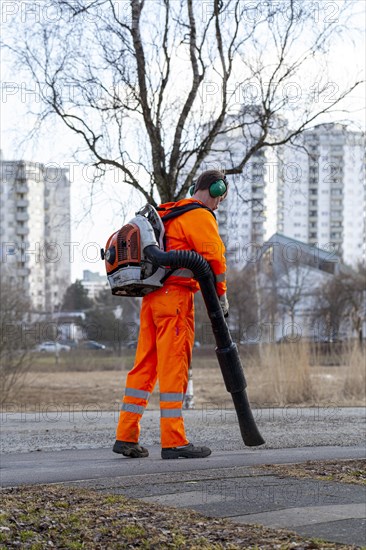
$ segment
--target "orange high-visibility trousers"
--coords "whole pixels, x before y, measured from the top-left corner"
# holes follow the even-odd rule
[[[158,378],[159,381],[160,399],[160,422],[161,444],[162,448],[181,446],[187,444],[182,413],[182,404],[188,381],[188,369],[191,361],[194,338],[194,311],[193,294],[190,288],[178,285],[168,285],[147,295],[143,299],[140,317],[140,329],[134,366],[127,376],[124,396],[115,438],[120,441],[138,442],[140,433],[140,420]]]

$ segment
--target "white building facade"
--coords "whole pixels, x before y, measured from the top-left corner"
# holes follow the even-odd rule
[[[302,149],[285,148],[284,161],[293,168],[294,177],[293,181],[279,180],[279,192],[283,198],[278,210],[278,224],[277,231],[287,236],[327,250],[330,255],[339,255],[344,263],[353,266],[359,261],[365,261],[366,223],[365,151],[365,139],[363,133],[348,131],[346,127],[340,124],[323,124],[305,132],[298,141],[304,148]]]
[[[70,241],[70,183],[64,170],[56,168],[47,168],[39,163],[20,161],[10,161],[0,160],[0,197],[1,219],[0,229],[1,247],[1,266],[2,276],[10,278],[16,282],[30,300],[34,310],[40,312],[55,312],[60,305],[65,291],[71,281],[71,269],[69,255],[64,251],[69,249]]]
[[[220,232],[227,248],[227,260],[230,267],[241,269],[258,254],[259,249],[275,232],[328,251],[330,256],[339,256],[344,263],[353,266],[359,261],[366,261],[366,198],[365,175],[365,139],[363,133],[350,131],[342,124],[323,124],[305,132],[297,139],[295,145],[284,145],[273,148],[264,148],[251,157],[242,174],[229,177],[231,187],[227,200],[220,205],[218,213]],[[241,142],[239,135],[233,135],[230,140],[226,137],[227,143],[220,143],[220,168],[228,168],[235,165],[239,158],[243,157],[245,142]],[[214,168],[214,154],[210,160]]]
[[[83,278],[81,281],[82,285],[88,292],[88,298],[95,300],[101,292],[106,291],[104,290],[110,291],[110,286],[108,282],[107,277],[96,272],[92,272],[89,270],[83,270]]]

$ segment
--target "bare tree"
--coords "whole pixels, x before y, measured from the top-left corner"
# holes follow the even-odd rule
[[[348,268],[344,268],[329,281],[322,285],[316,294],[316,306],[314,310],[314,320],[322,322],[331,334],[328,335],[334,338],[338,337],[342,322],[349,320],[349,324],[356,333],[360,343],[363,341],[363,324],[365,320],[366,278],[365,264],[359,263],[355,269]]]
[[[295,319],[296,311],[299,306],[304,300],[310,289],[309,278],[310,269],[299,264],[300,263],[290,264],[284,261],[285,271],[277,277],[276,286],[278,303],[282,308],[290,317],[291,321],[292,333],[295,326]]]
[[[347,300],[343,286],[338,276],[334,276],[330,281],[326,281],[314,291],[314,306],[313,315],[314,327],[317,326],[318,328],[315,335],[319,341],[323,339],[329,341],[338,338],[342,321],[343,321],[346,315],[347,305]]]
[[[278,316],[288,315],[290,319],[291,334],[283,333],[283,338],[287,341],[287,337],[291,340],[299,336],[295,321],[297,314],[301,316],[311,308],[311,298],[313,291],[314,279],[311,275],[311,256],[307,257],[305,253],[298,256],[299,249],[286,251],[283,244],[277,249],[275,242],[273,247],[268,249],[262,256],[259,266],[257,280],[258,292],[261,297],[263,316],[269,318],[274,328]]]
[[[257,302],[255,288],[255,273],[254,269],[252,266],[244,271],[230,270],[228,274],[228,295],[230,306],[229,324],[234,335],[236,335],[239,342],[247,335],[248,328],[258,324],[257,307]]]
[[[339,35],[351,36],[347,16],[348,6],[337,6],[336,18],[319,17],[319,1],[243,2],[239,0],[214,0],[202,3],[191,0],[135,0],[116,2],[112,0],[55,0],[38,21],[31,17],[14,31],[14,44],[8,44],[21,67],[28,71],[41,99],[38,123],[56,115],[80,140],[80,148],[88,151],[100,177],[108,169],[120,170],[125,181],[140,192],[150,202],[176,200],[185,196],[192,180],[210,154],[222,151],[216,144],[225,136],[241,140],[243,146],[241,156],[226,167],[226,174],[240,174],[249,159],[264,147],[273,147],[290,142],[323,115],[342,108],[342,100],[361,84],[357,76],[342,89],[336,89],[326,71],[327,54]],[[307,90],[303,89],[305,75],[312,73]],[[290,125],[286,120],[287,113],[293,117]],[[323,93],[327,101],[318,101]],[[40,3],[34,2],[36,11]]]
[[[352,324],[352,328],[356,333],[361,344],[364,338],[363,331],[363,325],[365,321],[366,311],[366,267],[364,263],[359,262],[355,269],[351,272],[340,274],[342,284],[344,288],[347,299],[347,308]]]
[[[0,388],[1,390],[0,403],[5,403],[24,381],[24,377],[31,364],[31,357],[29,353],[29,349],[32,343],[27,340],[26,321],[26,316],[30,309],[28,301],[21,293],[16,285],[2,276],[0,282],[0,318],[1,324],[0,353]]]

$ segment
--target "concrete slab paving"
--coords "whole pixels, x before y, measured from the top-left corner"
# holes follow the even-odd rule
[[[202,505],[203,499],[203,494],[201,490],[197,491],[194,490],[190,491],[175,493],[171,493],[160,495],[156,495],[149,497],[145,497],[142,499],[144,502],[148,502],[157,504],[161,504],[165,506],[171,506],[181,508],[190,508]],[[222,495],[218,494],[210,495],[210,502],[222,502]],[[235,497],[229,497],[229,500],[235,500]]]
[[[347,544],[353,544],[365,548],[366,544],[366,519],[346,519],[344,520],[334,521],[323,523],[314,524],[307,526],[300,526],[296,528],[296,531],[299,535],[307,537],[318,538],[329,541]]]
[[[366,515],[366,503],[354,504],[344,504],[327,506],[299,507],[290,508],[255,514],[250,514],[242,516],[236,516],[235,521],[244,523],[261,524],[276,528],[286,527],[291,529],[301,526],[310,526],[316,524],[349,519],[364,519]]]
[[[230,519],[236,523],[249,524],[259,524],[274,528],[287,528],[301,535],[324,539],[329,541],[359,545],[365,545],[366,487],[323,481],[295,479],[285,479],[274,476],[261,476],[254,471],[251,476],[245,475],[228,479],[204,479],[204,471],[201,480],[176,483],[160,481],[152,485],[148,482],[139,488],[133,487],[114,490],[127,496],[136,496],[146,502],[179,508],[189,508],[211,517],[220,517]]]

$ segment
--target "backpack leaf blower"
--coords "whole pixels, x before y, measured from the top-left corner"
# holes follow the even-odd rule
[[[248,446],[258,446],[265,443],[255,423],[246,392],[246,382],[236,343],[232,341],[229,329],[224,318],[216,291],[213,273],[207,261],[200,255],[193,251],[183,250],[166,252],[163,245],[164,227],[159,215],[151,205],[146,205],[143,209],[136,213],[136,217],[111,236],[106,245],[106,251],[102,250],[102,257],[105,261],[108,279],[113,294],[124,296],[142,296],[162,286],[167,277],[177,268],[189,268],[200,286],[217,346],[215,350],[226,388],[231,395],[237,415],[243,441]]]

